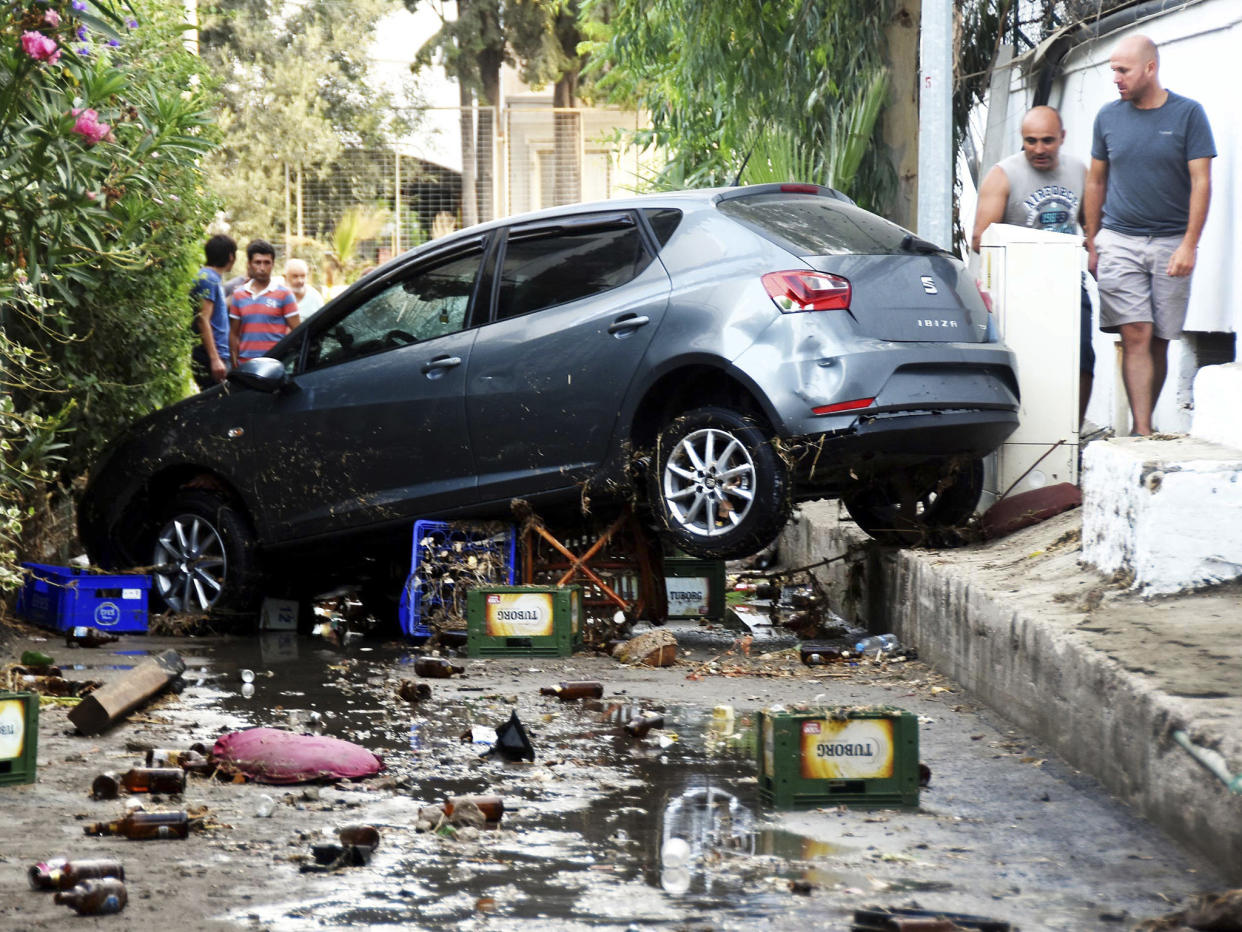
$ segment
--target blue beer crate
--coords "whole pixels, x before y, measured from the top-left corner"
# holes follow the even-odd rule
[[[426,639],[434,632],[428,621],[441,617],[460,619],[464,631],[467,612],[467,590],[478,585],[512,585],[516,570],[516,533],[513,525],[500,525],[498,530],[468,523],[419,520],[414,524],[411,568],[402,592],[398,612],[400,627],[407,638]]]
[[[27,570],[27,578],[18,595],[16,611],[19,616],[43,627],[64,631],[81,625],[112,632],[146,632],[148,624],[148,594],[151,584],[150,576],[134,574],[98,574],[78,569],[28,562],[21,565]]]

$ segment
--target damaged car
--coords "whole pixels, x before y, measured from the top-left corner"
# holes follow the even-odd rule
[[[776,538],[798,500],[839,496],[860,526],[879,537],[960,524],[973,513],[982,489],[981,460],[1017,427],[1019,402],[1014,355],[997,341],[975,283],[959,259],[823,186],[776,184],[658,194],[553,209],[475,226],[418,247],[370,273],[278,343],[268,357],[244,362],[220,385],[143,418],[108,449],[94,471],[78,513],[81,536],[93,561],[102,567],[150,566],[162,602],[177,611],[251,607],[276,570],[298,596],[387,553],[407,554],[413,520],[508,516],[511,500],[523,499],[539,512],[635,504],[668,544],[692,555],[722,560],[753,554]]]

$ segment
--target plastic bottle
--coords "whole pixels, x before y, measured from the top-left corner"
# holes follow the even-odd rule
[[[183,811],[176,812],[133,812],[118,820],[110,822],[92,823],[85,826],[84,831],[86,835],[112,835],[138,840],[186,838],[189,830],[189,822],[187,814]]]
[[[420,676],[431,678],[448,678],[455,674],[464,674],[464,667],[454,664],[443,658],[419,657],[415,662],[415,673]]]
[[[95,648],[119,641],[119,636],[109,634],[91,626],[75,626],[66,631],[66,645],[88,648]]]
[[[71,889],[57,892],[54,897],[55,903],[67,905],[80,915],[106,915],[121,912],[127,903],[127,893],[123,881],[112,877],[97,879],[89,879]]]
[[[869,637],[856,642],[854,648],[858,653],[863,654],[875,651],[889,652],[895,650],[899,645],[899,641],[895,634],[888,633]]]
[[[112,859],[89,859],[68,861],[62,858],[45,863],[36,864],[29,868],[28,877],[31,888],[37,890],[64,890],[69,889],[86,880],[94,878],[113,877],[124,881],[124,869],[120,862]]]
[[[568,681],[552,687],[543,687],[539,690],[542,695],[555,696],[564,701],[571,701],[586,698],[602,698],[604,691],[604,687],[602,683],[595,681]]]

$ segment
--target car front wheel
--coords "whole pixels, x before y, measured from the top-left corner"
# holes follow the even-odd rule
[[[983,489],[983,461],[976,458],[965,458],[904,470],[899,470],[841,498],[851,517],[869,535],[882,543],[910,546],[918,545],[947,546],[962,542],[961,530],[977,508]]]
[[[664,529],[663,536],[688,554],[707,559],[736,559],[754,554],[772,542],[784,527],[791,510],[789,467],[773,447],[769,430],[757,420],[727,408],[711,406],[694,409],[671,420],[659,434],[649,479],[650,503]]]
[[[258,586],[255,538],[245,518],[223,497],[207,491],[189,490],[180,492],[163,512],[152,545],[153,585],[157,595],[167,608],[176,613],[218,613],[251,611],[255,608]]]

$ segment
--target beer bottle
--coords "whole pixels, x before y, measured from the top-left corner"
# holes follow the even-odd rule
[[[664,728],[664,719],[661,714],[653,712],[645,712],[640,716],[623,725],[627,733],[638,739],[645,737],[652,728]]]
[[[95,799],[116,799],[119,795],[121,782],[115,773],[108,772],[98,775],[93,781],[92,786],[91,797]]]
[[[822,665],[843,660],[844,656],[841,649],[821,642],[814,642],[808,641],[800,644],[800,656],[803,663],[809,666]]]
[[[130,813],[121,819],[109,822],[91,823],[85,826],[84,831],[86,835],[114,835],[136,840],[186,838],[189,830],[189,820],[185,811],[169,812],[149,812],[139,811]]]
[[[148,768],[166,768],[179,767],[184,770],[191,772],[202,773],[210,763],[205,756],[194,750],[188,749],[151,748],[146,751],[145,763]]]
[[[29,868],[28,877],[31,888],[37,890],[67,890],[88,879],[110,877],[124,880],[124,869],[120,862],[112,859],[91,859],[68,861],[62,858],[50,862],[37,864]]]
[[[21,654],[20,661],[20,665],[35,668],[47,668],[54,664],[53,658],[49,655],[40,651],[34,650],[26,650]]]
[[[415,673],[420,676],[430,678],[447,678],[455,674],[464,674],[464,667],[452,663],[444,658],[420,657],[415,661]]]
[[[90,626],[76,626],[66,630],[66,646],[75,646],[89,648],[96,648],[103,645],[119,641],[119,637]]]
[[[186,779],[185,771],[179,767],[161,767],[157,768],[133,768],[120,778],[121,783],[128,792],[179,793],[184,792]]]
[[[476,805],[483,814],[488,823],[496,823],[500,821],[504,812],[504,797],[491,795],[470,795],[449,798],[442,806],[445,815],[451,817],[456,807],[469,803]]]
[[[380,835],[378,829],[371,825],[362,823],[343,826],[338,830],[338,837],[343,846],[365,846],[373,849],[379,845]]]
[[[431,698],[431,689],[429,684],[412,680],[402,680],[398,688],[398,695],[407,702],[416,703]]]
[[[555,696],[564,701],[570,701],[585,698],[601,698],[604,692],[603,684],[596,681],[570,681],[551,687],[543,687],[539,690],[542,695]]]
[[[54,899],[55,903],[67,905],[81,915],[106,915],[120,912],[127,904],[127,893],[123,881],[114,877],[86,879],[71,889],[55,892]]]

